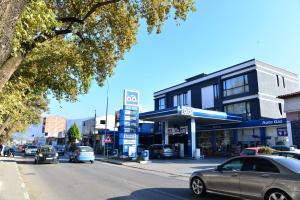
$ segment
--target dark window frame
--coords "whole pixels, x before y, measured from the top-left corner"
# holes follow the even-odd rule
[[[243,74],[245,75],[242,75],[231,78],[224,80],[223,81],[223,97],[227,97],[236,95],[245,93],[249,92],[250,89],[249,86],[248,74]],[[234,79],[241,78],[239,77],[243,77],[243,85],[235,87],[230,88],[229,89],[227,85],[229,81]],[[230,92],[228,91],[233,91],[239,89],[241,89],[242,87],[242,92],[240,92],[232,94],[227,94]]]
[[[251,106],[249,101],[242,101],[244,102],[240,102],[228,104],[224,105],[224,112],[228,113],[237,114],[243,115],[244,119],[249,120],[251,120],[252,119]],[[228,111],[228,106],[231,106],[235,104],[241,104],[244,103],[245,105],[246,112],[244,113],[236,113]]]

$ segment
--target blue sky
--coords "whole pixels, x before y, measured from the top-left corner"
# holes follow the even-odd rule
[[[197,11],[189,14],[188,20],[177,26],[175,21],[171,19],[166,23],[161,34],[148,34],[144,25],[141,26],[138,36],[138,44],[127,53],[124,60],[119,62],[113,76],[109,80],[109,113],[114,114],[114,110],[121,109],[123,89],[131,89],[140,91],[141,105],[147,110],[153,110],[153,92],[183,82],[187,78],[203,72],[208,73],[254,58],[261,60],[276,66],[282,67],[300,75],[300,0],[229,0],[225,1],[215,0],[196,0]],[[98,115],[105,115],[106,95],[107,85],[101,88],[94,83],[88,94],[79,97],[79,101],[75,103],[58,102],[52,99],[49,106],[49,111],[45,115],[60,115],[71,119],[93,117],[95,108]]]

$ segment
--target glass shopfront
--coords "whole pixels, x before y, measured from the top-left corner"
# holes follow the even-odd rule
[[[206,131],[198,132],[196,135],[196,148],[200,148],[202,155],[203,153],[206,157],[215,156],[226,156],[230,154],[232,149],[233,141],[233,130],[219,130],[217,131]]]

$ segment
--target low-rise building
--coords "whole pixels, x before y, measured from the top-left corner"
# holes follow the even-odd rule
[[[278,98],[278,96],[294,92],[299,90],[298,75],[292,72],[254,59],[252,59],[209,74],[200,74],[187,79],[182,83],[163,89],[154,93],[154,111],[142,113],[140,113],[140,119],[155,122],[154,131],[154,137],[160,139],[160,143],[170,144],[174,145],[183,144],[185,155],[194,157],[195,153],[198,148],[207,156],[214,155],[220,155],[224,156],[232,151],[232,147],[239,146],[243,148],[261,145],[274,145],[277,143],[289,140],[285,133],[287,128],[286,123],[286,116],[283,109],[284,103],[283,99]]]
[[[59,116],[48,116],[43,118],[42,131],[42,132],[47,139],[46,138],[46,143],[49,144],[53,143],[64,144],[65,142],[65,137],[67,126],[67,119],[63,117]]]
[[[284,99],[284,112],[286,113],[287,121],[287,134],[289,139],[288,141],[290,146],[294,145],[300,148],[300,91],[296,92],[280,96],[279,97],[279,98]]]
[[[108,115],[107,118],[107,125],[106,122],[106,116],[101,116],[94,118],[88,119],[84,121],[83,120],[82,129],[82,139],[83,143],[92,146],[94,145],[94,139],[96,145],[103,145],[104,135],[105,129],[108,131],[114,131],[115,129],[115,116],[113,115]],[[95,124],[96,121],[96,126]]]

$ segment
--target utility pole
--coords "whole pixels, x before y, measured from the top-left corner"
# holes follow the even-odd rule
[[[96,153],[96,131],[97,133],[96,126],[97,121],[96,118],[96,109],[95,109],[94,124],[94,133],[93,137],[94,135],[93,142],[93,148]]]
[[[108,85],[107,86],[107,94],[106,98],[107,96],[106,101],[106,113],[105,128],[105,140],[107,136],[107,122],[108,108],[108,99],[109,87],[109,83],[107,80]],[[105,155],[105,151],[107,150],[106,147],[106,143],[104,143],[104,157]],[[107,153],[107,158],[108,156],[108,151]]]

